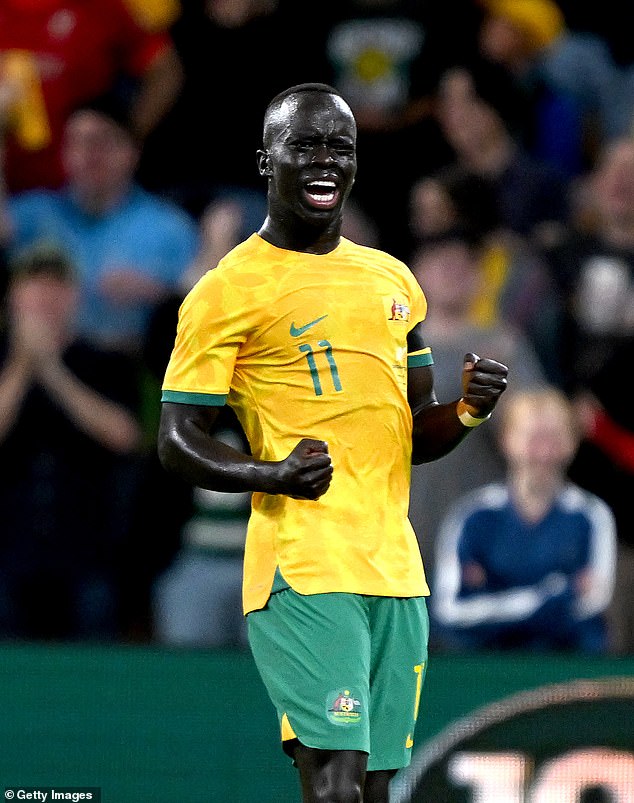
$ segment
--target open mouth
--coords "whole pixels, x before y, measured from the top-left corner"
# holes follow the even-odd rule
[[[308,183],[304,189],[304,194],[311,206],[322,209],[329,209],[336,206],[340,196],[340,192],[335,182],[328,180],[316,180]]]

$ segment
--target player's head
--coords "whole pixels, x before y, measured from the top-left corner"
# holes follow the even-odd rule
[[[277,217],[290,215],[307,223],[322,225],[341,217],[342,209],[352,187],[356,172],[356,123],[350,107],[336,89],[324,84],[302,84],[291,87],[277,95],[267,107],[264,118],[263,147],[258,153],[258,166],[260,174],[268,179],[269,213]]]

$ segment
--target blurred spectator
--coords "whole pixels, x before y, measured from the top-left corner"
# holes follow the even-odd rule
[[[456,162],[467,170],[485,178],[492,184],[495,193],[498,217],[502,227],[533,240],[549,240],[558,232],[568,216],[568,187],[564,176],[552,168],[530,156],[517,139],[518,128],[521,124],[521,99],[507,75],[492,65],[479,64],[468,67],[458,66],[446,70],[439,83],[437,112],[442,130],[454,152]]]
[[[621,0],[604,0],[600,3],[589,4],[581,3],[577,0],[557,0],[563,11],[568,25],[572,30],[594,34],[599,36],[608,44],[612,57],[618,65],[628,66],[634,63],[634,44],[632,40],[631,31],[634,26],[634,6]]]
[[[56,243],[66,249],[78,267],[81,291],[78,326],[81,334],[100,346],[139,353],[151,309],[177,286],[198,250],[198,235],[195,222],[180,208],[146,192],[136,184],[134,178],[139,149],[128,122],[125,105],[109,94],[88,103],[73,112],[66,123],[62,148],[66,185],[59,190],[32,190],[9,199],[9,216],[13,225],[12,247],[19,248],[43,240]]]
[[[480,242],[459,230],[451,230],[422,244],[410,260],[411,269],[424,290],[429,303],[428,315],[424,324],[426,342],[431,346],[434,357],[434,378],[437,395],[440,401],[458,397],[461,391],[458,381],[467,343],[481,358],[493,354],[509,367],[509,381],[513,388],[533,388],[545,383],[541,365],[529,342],[518,329],[503,320],[487,325],[474,323],[471,314],[474,300],[480,288]],[[504,467],[495,436],[497,413],[488,426],[477,428],[455,451],[436,462],[413,467],[410,500],[410,518],[420,543],[427,570],[432,573],[435,559],[435,540],[438,527],[448,507],[456,498],[485,481],[497,480],[503,476]],[[476,466],[478,472],[466,471],[465,466]]]
[[[141,140],[151,131],[174,101],[182,80],[181,67],[168,35],[159,28],[180,10],[174,0],[159,5],[130,0],[4,0],[0,5],[0,94],[11,95],[11,103],[6,116],[7,158],[7,182],[11,192],[43,187],[56,188],[62,184],[64,176],[60,155],[64,126],[68,116],[79,104],[115,88],[131,98],[133,131]]]
[[[134,455],[140,441],[140,428],[134,415],[137,405],[134,363],[122,355],[105,352],[77,337],[73,325],[78,296],[75,270],[60,250],[38,247],[15,258],[7,297],[0,352],[0,516],[3,524],[0,542],[0,634],[4,637],[31,638],[114,638],[120,630],[119,566],[124,560],[134,482]]]
[[[549,270],[542,257],[520,236],[501,226],[494,186],[487,178],[468,171],[458,164],[452,164],[430,175],[422,177],[413,183],[410,195],[410,228],[414,241],[440,235],[456,227],[464,227],[481,238],[479,288],[472,302],[471,317],[473,323],[485,327],[503,320],[520,329],[530,341],[550,381],[559,382],[559,362],[554,353],[557,341],[556,331],[560,318],[560,306]]]
[[[582,487],[598,495],[611,507],[616,519],[618,543],[617,578],[613,600],[608,612],[613,650],[618,653],[634,654],[634,516],[632,506],[632,498],[634,491],[634,434],[628,394],[623,392],[623,380],[629,373],[634,360],[634,338],[630,338],[616,347],[582,392],[576,395],[575,404],[579,418],[584,424],[584,436],[569,471],[570,478]]]
[[[628,137],[606,143],[592,173],[588,178],[587,207],[584,216],[585,231],[572,226],[560,241],[545,251],[564,304],[564,317],[559,348],[565,390],[571,395],[583,390],[598,372],[616,347],[634,339],[634,139]]]
[[[313,48],[324,53],[327,60],[326,80],[337,88],[351,105],[357,121],[358,135],[357,149],[359,164],[371,165],[371,170],[360,170],[352,196],[378,225],[383,248],[404,258],[407,250],[407,198],[412,174],[430,172],[450,156],[432,113],[434,90],[442,71],[459,57],[475,51],[476,32],[480,16],[476,7],[468,0],[448,0],[442,3],[421,3],[414,0],[337,0],[322,7],[324,11],[314,28],[322,27],[321,40]]]
[[[548,64],[562,48],[568,46],[570,34],[566,29],[564,16],[558,6],[551,0],[482,0],[484,16],[479,33],[480,54],[486,59],[503,66],[514,80],[518,92],[523,96],[524,112],[522,143],[533,156],[555,167],[569,177],[579,174],[586,167],[587,128],[589,113],[588,102],[584,104],[578,92],[573,92],[569,85],[554,81],[548,72]]]
[[[213,202],[229,200],[241,205],[243,222],[240,239],[244,239],[258,228],[266,213],[265,193],[256,165],[256,151],[261,146],[263,113],[270,98],[290,84],[307,80],[317,80],[320,58],[306,43],[304,35],[298,36],[286,12],[279,7],[278,0],[187,0],[181,14],[170,31],[184,69],[184,84],[174,107],[145,143],[139,174],[143,186],[172,198],[197,218]],[[257,72],[256,81],[252,70],[245,69],[245,57]],[[227,135],[227,120],[231,125],[231,134]]]
[[[634,123],[634,65],[617,63],[607,42],[595,32],[570,30],[559,6],[551,0],[483,0],[487,13],[480,37],[482,50],[488,57],[505,65],[521,78],[525,87],[530,87],[538,102],[531,110],[535,123],[543,128],[538,132],[540,155],[552,159],[568,138],[568,147],[575,147],[570,135],[581,136],[577,144],[580,149],[579,167],[585,167],[594,157],[597,144],[628,133]],[[560,149],[559,158],[565,158],[565,152]],[[561,131],[567,124],[569,133]],[[580,116],[575,124],[575,113]],[[569,151],[568,158],[575,154]]]
[[[505,482],[482,486],[454,503],[439,532],[438,553],[432,599],[432,615],[438,626],[445,646],[458,650],[489,649],[575,650],[600,654],[610,649],[605,614],[613,592],[616,555],[615,522],[609,507],[598,497],[570,483],[565,474],[578,444],[578,428],[573,408],[560,390],[546,390],[511,394],[502,413],[500,440],[507,466]]]

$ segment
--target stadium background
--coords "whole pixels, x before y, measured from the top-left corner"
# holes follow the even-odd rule
[[[248,651],[177,650],[133,646],[5,645],[0,652],[0,777],[3,785],[57,785],[101,787],[103,803],[262,803],[297,803],[300,794],[295,771],[280,749],[274,713]],[[429,668],[416,737],[418,754],[452,723],[516,693],[579,679],[634,678],[634,658],[510,655],[434,656]],[[552,755],[564,754],[587,722],[583,710],[566,712],[558,726],[555,708],[548,736]],[[633,697],[628,708],[618,705],[625,722],[611,721],[612,738],[586,748],[627,748],[627,739],[634,760]],[[592,710],[597,733],[605,734],[605,721],[600,708]],[[463,793],[446,799],[421,798],[431,803],[471,802]],[[504,738],[494,749],[505,751]]]

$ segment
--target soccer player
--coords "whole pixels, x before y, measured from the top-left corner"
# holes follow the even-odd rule
[[[461,400],[440,405],[433,391],[431,352],[420,335],[427,300],[407,266],[386,253],[354,244],[341,236],[342,213],[356,174],[356,123],[350,107],[335,89],[321,84],[301,84],[276,95],[265,112],[263,147],[258,153],[259,172],[268,182],[268,214],[259,232],[237,246],[190,291],[181,308],[175,346],[164,378],[159,450],[163,464],[197,486],[224,491],[254,491],[244,561],[243,597],[250,644],[258,667],[279,716],[283,746],[299,769],[304,802],[331,801],[386,803],[390,778],[410,760],[415,722],[426,665],[428,626],[425,598],[429,593],[418,545],[407,515],[411,463],[433,460],[448,452],[491,413],[506,385],[507,368],[495,360],[466,355]],[[252,455],[237,452],[212,437],[218,409],[226,400],[234,408],[249,440]]]

